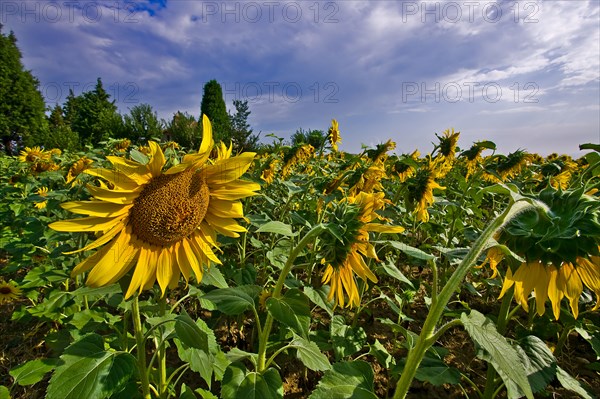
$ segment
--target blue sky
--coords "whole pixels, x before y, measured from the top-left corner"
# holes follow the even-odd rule
[[[397,153],[431,150],[436,135],[451,127],[461,132],[459,147],[466,148],[477,140],[493,140],[503,154],[521,148],[544,155],[555,152],[579,156],[578,145],[587,142],[600,143],[600,1],[585,1],[347,1],[212,1],[184,0],[136,1],[1,1],[0,18],[5,33],[15,31],[25,66],[39,78],[47,104],[63,103],[70,87],[78,94],[92,88],[99,76],[123,114],[136,104],[150,103],[162,118],[169,119],[178,110],[199,116],[203,84],[214,78],[221,83],[229,109],[234,99],[249,100],[251,126],[263,137],[270,132],[287,139],[297,128],[326,130],[334,117],[338,120],[343,140],[341,150],[359,152],[362,145],[373,146],[390,138],[397,142]]]

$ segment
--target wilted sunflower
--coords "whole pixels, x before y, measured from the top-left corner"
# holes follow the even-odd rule
[[[409,192],[409,201],[414,204],[414,212],[417,221],[424,222],[429,222],[429,217],[428,208],[434,203],[433,192],[434,189],[445,189],[445,187],[440,186],[435,180],[439,173],[434,164],[430,163],[431,164],[420,168],[413,177],[408,180]]]
[[[335,235],[327,231],[324,236],[330,235],[329,239],[337,244],[329,246],[320,262],[326,266],[322,279],[323,283],[330,284],[328,299],[333,300],[340,306],[356,307],[360,305],[360,301],[356,279],[356,275],[364,281],[377,282],[377,278],[365,262],[364,256],[379,261],[373,246],[369,241],[369,232],[388,233],[400,233],[404,231],[403,227],[385,225],[378,223],[372,223],[372,221],[383,218],[375,212],[385,207],[384,193],[376,193],[372,194],[361,192],[356,197],[348,197],[338,205],[334,212],[330,229],[336,229]]]
[[[69,170],[66,177],[66,183],[68,184],[72,182],[72,187],[76,183],[75,179],[85,170],[89,168],[94,161],[84,156],[83,156],[72,165]]]
[[[537,314],[541,315],[545,314],[545,301],[550,298],[555,319],[559,318],[561,300],[567,296],[574,318],[579,316],[578,302],[585,285],[596,295],[596,304],[592,310],[600,309],[600,200],[585,194],[583,188],[571,191],[556,190],[550,187],[539,193],[539,200],[548,206],[547,210],[530,211],[517,215],[501,232],[498,241],[503,243],[515,253],[527,261],[520,264],[514,273],[509,266],[507,270],[500,298],[514,285],[514,299],[527,311],[530,292],[535,292]],[[497,261],[502,256],[496,256]]]
[[[42,197],[47,197],[48,189],[47,187],[40,187],[36,192],[36,194]],[[47,205],[47,200],[43,200],[45,201],[38,202],[34,202],[34,206],[38,209],[45,209]]]
[[[129,297],[136,291],[151,288],[157,280],[164,295],[166,287],[175,288],[182,273],[187,282],[193,270],[198,282],[202,277],[204,264],[221,263],[211,248],[217,246],[217,233],[238,238],[238,233],[246,230],[233,219],[243,217],[241,199],[255,194],[261,185],[239,179],[252,163],[255,153],[243,153],[235,157],[207,163],[213,145],[212,128],[207,116],[203,116],[203,139],[198,153],[185,155],[181,163],[163,172],[166,159],[157,142],[149,142],[150,152],[149,163],[143,164],[117,156],[107,156],[115,169],[87,169],[85,173],[104,179],[115,188],[87,186],[95,200],[64,203],[62,207],[74,213],[89,215],[86,217],[53,223],[49,226],[57,231],[76,232],[99,232],[103,233],[96,241],[72,253],[103,247],[74,268],[72,276],[89,271],[87,285],[96,287],[114,283],[134,267],[130,284],[125,297]]]
[[[16,299],[21,295],[21,290],[17,287],[11,282],[7,282],[0,280],[0,303],[7,302],[11,302]]]
[[[328,131],[328,139],[332,148],[334,151],[338,151],[338,143],[341,143],[342,141],[341,137],[337,120],[333,119],[332,118],[331,126]]]

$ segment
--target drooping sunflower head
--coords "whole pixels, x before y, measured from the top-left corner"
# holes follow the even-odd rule
[[[474,174],[483,161],[481,154],[486,149],[495,149],[496,147],[494,143],[489,141],[485,141],[481,142],[476,142],[467,150],[463,151],[460,155],[461,158],[464,158],[465,165],[467,170],[466,178]]]
[[[448,129],[444,131],[442,136],[436,135],[440,141],[436,147],[439,151],[439,155],[444,158],[444,160],[450,161],[454,159],[456,151],[456,146],[461,132],[455,132],[453,127],[452,130]]]
[[[263,170],[261,174],[261,179],[265,181],[267,183],[265,184],[270,184],[274,181],[276,174],[276,170],[277,164],[280,162],[277,160],[272,160],[272,161],[268,163],[266,167]]]
[[[514,252],[526,260],[514,273],[511,269],[507,270],[505,281],[501,295],[515,284],[515,298],[526,310],[529,293],[534,289],[536,294],[537,310],[540,315],[544,313],[544,303],[547,298],[551,300],[555,317],[558,319],[560,312],[560,302],[565,295],[569,300],[574,317],[578,316],[578,303],[584,284],[597,295],[596,310],[600,305],[600,199],[584,194],[584,188],[573,190],[565,190],[549,187],[541,191],[537,199],[547,205],[547,210],[528,211],[518,215],[508,223],[498,239]]]
[[[21,294],[21,290],[11,282],[6,282],[0,279],[0,304],[4,302],[11,302],[16,299],[20,297]]]
[[[397,159],[392,165],[392,170],[396,173],[398,177],[400,182],[403,183],[409,178],[413,176],[418,166],[416,159],[418,159],[418,154],[416,158],[414,153],[408,156],[404,155]],[[419,151],[414,151],[417,153]]]
[[[70,167],[66,177],[66,184],[72,183],[72,185],[75,185],[75,180],[82,172],[90,167],[93,162],[94,161],[84,156],[78,160]]]
[[[388,202],[384,198],[384,193],[369,193],[361,192],[355,196],[347,197],[336,204],[328,214],[329,218],[328,229],[322,236],[324,241],[329,243],[321,255],[321,263],[326,266],[322,280],[326,284],[330,284],[329,300],[335,299],[336,304],[340,306],[358,306],[360,301],[356,279],[356,275],[364,281],[377,282],[377,278],[366,263],[364,257],[379,261],[374,247],[369,241],[369,232],[388,233],[400,233],[405,230],[399,226],[391,226],[372,222],[383,219],[377,212],[385,207]]]
[[[210,120],[203,116],[204,136],[198,153],[185,155],[181,163],[164,170],[166,159],[159,145],[151,140],[149,159],[145,164],[122,157],[107,156],[114,169],[95,168],[83,172],[102,179],[100,186],[87,186],[94,199],[89,201],[76,201],[62,204],[63,208],[86,217],[51,223],[50,227],[58,231],[75,232],[101,232],[100,237],[85,247],[70,253],[101,248],[76,266],[71,275],[88,272],[87,285],[100,286],[114,283],[134,269],[126,296],[152,287],[157,280],[162,291],[177,286],[181,273],[187,282],[193,271],[198,282],[202,278],[204,266],[220,262],[212,248],[218,248],[217,233],[236,238],[245,229],[234,220],[244,216],[240,199],[256,194],[261,185],[239,179],[253,162],[254,153],[243,153],[238,156],[209,162],[209,155],[214,145]]]
[[[540,180],[548,181],[552,187],[557,188],[567,189],[573,173],[578,169],[578,165],[570,159],[565,157],[557,157],[545,163],[540,168],[540,172],[538,176]]]
[[[365,168],[358,169],[356,174],[358,178],[354,185],[349,190],[350,195],[355,195],[361,192],[371,193],[375,191],[381,191],[383,188],[381,181],[387,177],[384,164],[381,162],[376,162]]]
[[[436,182],[437,174],[436,168],[432,164],[419,168],[416,172],[414,176],[407,181],[408,185],[408,202],[413,205],[415,217],[417,221],[428,222],[429,218],[428,208],[434,203],[433,192],[434,189],[446,189]]]
[[[334,151],[338,151],[338,144],[342,142],[342,138],[341,137],[337,120],[333,119],[332,118],[331,126],[328,131],[328,139],[331,146]]]
[[[369,159],[370,159],[374,162],[381,162],[385,160],[388,152],[394,150],[396,147],[396,143],[389,138],[385,143],[377,144],[375,148],[367,150],[366,153]]]
[[[506,156],[498,156],[496,160],[495,171],[500,177],[500,181],[506,181],[518,175],[525,166],[530,163],[531,159],[531,155],[523,150],[516,150],[515,152],[511,153]]]

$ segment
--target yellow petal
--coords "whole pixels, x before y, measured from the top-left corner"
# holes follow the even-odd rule
[[[235,238],[239,237],[238,232],[244,232],[247,230],[238,224],[234,219],[224,218],[220,218],[209,213],[206,213],[205,220],[209,223],[211,227],[219,233],[229,237],[233,237]]]
[[[573,316],[576,318],[578,317],[578,302],[582,292],[583,288],[581,280],[576,270],[571,263],[564,263],[560,268],[559,272],[563,277],[565,284],[565,294],[569,301]]]
[[[166,159],[160,147],[157,143],[153,141],[149,141],[148,144],[150,148],[150,154],[151,158],[147,166],[151,173],[153,177],[157,177],[161,175],[162,167],[166,164]]]
[[[564,279],[558,271],[555,266],[551,265],[547,268],[549,277],[548,292],[548,296],[551,301],[554,315],[557,321],[559,319],[560,313],[560,303],[564,295]]]
[[[116,225],[103,235],[99,238],[88,245],[80,249],[63,253],[67,255],[94,249],[99,247],[107,243],[125,228],[125,223]]]
[[[158,259],[156,272],[157,280],[162,292],[163,297],[165,295],[166,289],[170,284],[173,278],[174,270],[172,263],[172,259],[171,254],[168,248],[163,248],[160,252]]]
[[[98,168],[94,169],[87,169],[82,172],[89,175],[101,178],[111,183],[118,189],[125,190],[129,190],[134,189],[139,186],[139,183],[131,179],[126,175],[120,172],[113,170],[102,168]]]
[[[399,226],[391,226],[374,223],[368,223],[362,226],[362,228],[367,231],[369,231],[381,233],[401,233],[405,230],[403,227]]]
[[[153,246],[147,249],[147,261],[145,277],[142,287],[142,290],[146,290],[152,288],[156,280],[156,275],[158,259],[161,248]]]
[[[243,153],[235,157],[218,161],[213,165],[209,165],[201,171],[210,187],[213,184],[224,184],[240,178],[252,164],[255,154],[253,153]]]
[[[202,279],[203,275],[203,269],[202,265],[198,260],[198,258],[194,252],[188,240],[189,239],[184,238],[181,242],[178,261],[188,264],[194,272],[196,277],[197,282],[200,283]]]
[[[592,310],[594,311],[600,309],[600,265],[596,265],[589,260],[582,258],[578,258],[577,271],[583,283],[591,290],[595,293],[596,297],[596,304]]]
[[[183,252],[182,248],[182,243],[181,241],[174,244],[173,251],[175,257],[175,261],[185,279],[186,283],[186,288],[187,288],[192,269],[187,258]]]
[[[502,298],[507,291],[513,286],[515,281],[514,282],[512,272],[510,268],[508,266],[505,278],[503,284],[501,292],[498,298]]]
[[[127,291],[125,297],[127,300],[137,289],[141,293],[143,285],[146,279],[146,274],[148,271],[147,262],[148,264],[148,249],[141,247],[140,251],[136,266],[131,280]]]
[[[106,217],[104,218],[119,216],[127,213],[132,205],[126,205],[109,203],[102,201],[75,201],[71,202],[61,203],[61,207],[73,213],[91,216]]]
[[[201,144],[199,150],[199,154],[203,154],[208,153],[213,149],[214,143],[211,123],[208,117],[204,113],[202,116],[202,123],[203,129],[202,133],[203,135]]]
[[[211,261],[217,264],[222,264],[220,260],[216,256],[208,244],[204,241],[200,235],[196,234],[190,237],[190,242],[192,245],[192,247],[197,254],[201,254],[207,258]]]
[[[260,190],[261,186],[257,183],[241,180],[237,180],[224,184],[214,184],[211,186],[210,193],[211,198],[214,198],[228,200],[238,200],[250,196],[257,195],[256,191]]]
[[[95,187],[88,184],[87,188],[91,195],[96,199],[108,202],[115,204],[130,204],[138,197],[140,192],[142,191],[143,187],[141,186],[134,190],[112,190],[100,187]]]
[[[550,277],[545,266],[538,261],[530,264],[535,270],[535,275],[536,275],[534,283],[535,283],[534,289],[536,302],[536,310],[539,316],[542,316],[545,312],[545,303],[548,298],[548,286]]]
[[[105,157],[112,163],[115,169],[123,175],[127,176],[131,180],[135,181],[138,185],[142,185],[147,183],[152,179],[152,175],[147,165],[143,165],[133,161],[131,161],[121,157],[111,156]]]
[[[231,201],[215,199],[211,199],[209,203],[208,212],[215,216],[222,218],[243,218],[243,208],[241,202],[237,201]]]
[[[134,243],[130,242],[131,237],[130,232],[123,230],[114,242],[111,249],[94,267],[89,274],[86,283],[93,287],[99,287],[114,283],[130,270],[134,261],[139,253],[139,247],[135,246]]]
[[[105,231],[109,230],[118,224],[122,224],[122,221],[127,215],[122,215],[114,218],[92,217],[86,217],[54,222],[49,225],[49,227],[57,231],[70,232],[88,232]]]

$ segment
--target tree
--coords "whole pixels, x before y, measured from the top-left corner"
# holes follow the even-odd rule
[[[318,151],[322,150],[326,142],[327,136],[322,130],[312,130],[304,131],[301,127],[293,134],[291,138],[293,146],[301,144],[308,144],[312,145],[315,150]]]
[[[248,105],[248,101],[234,100],[233,104],[236,110],[234,115],[229,114],[231,130],[231,139],[233,146],[235,152],[254,151],[256,148],[259,137],[258,135],[252,135],[253,131],[247,121],[248,117],[251,112]]]
[[[134,141],[146,140],[155,137],[159,138],[162,136],[163,126],[162,122],[158,119],[157,113],[153,111],[152,106],[148,104],[139,104],[130,109],[129,115],[124,115],[124,137]]]
[[[44,100],[38,88],[39,82],[30,71],[25,70],[21,60],[22,56],[17,44],[17,40],[12,30],[7,37],[2,32],[2,25],[0,25],[0,135],[4,149],[8,155],[13,155],[13,143],[21,143],[27,145],[40,144],[47,129]]]
[[[97,83],[94,90],[82,93],[82,95],[75,97],[71,91],[65,104],[66,114],[66,120],[70,121],[70,126],[73,131],[78,134],[83,144],[88,144],[95,145],[110,138],[119,137],[123,135],[124,124],[121,115],[117,112],[117,108],[114,101],[110,101],[110,95],[104,90],[101,79],[97,78]]]
[[[212,80],[204,85],[201,106],[201,114],[205,115],[211,120],[215,142],[222,141],[228,143],[231,139],[231,129],[229,116],[223,97],[222,89],[219,83],[215,80]]]
[[[200,130],[199,125],[195,118],[187,113],[182,113],[178,111],[173,117],[171,121],[166,125],[165,135],[168,140],[172,140],[184,147],[191,148],[197,148],[200,144]]]
[[[65,150],[76,151],[80,149],[79,140],[79,136],[71,130],[70,126],[65,122],[64,111],[62,107],[57,103],[48,117],[48,134],[44,141],[44,145],[48,148],[59,148]]]

